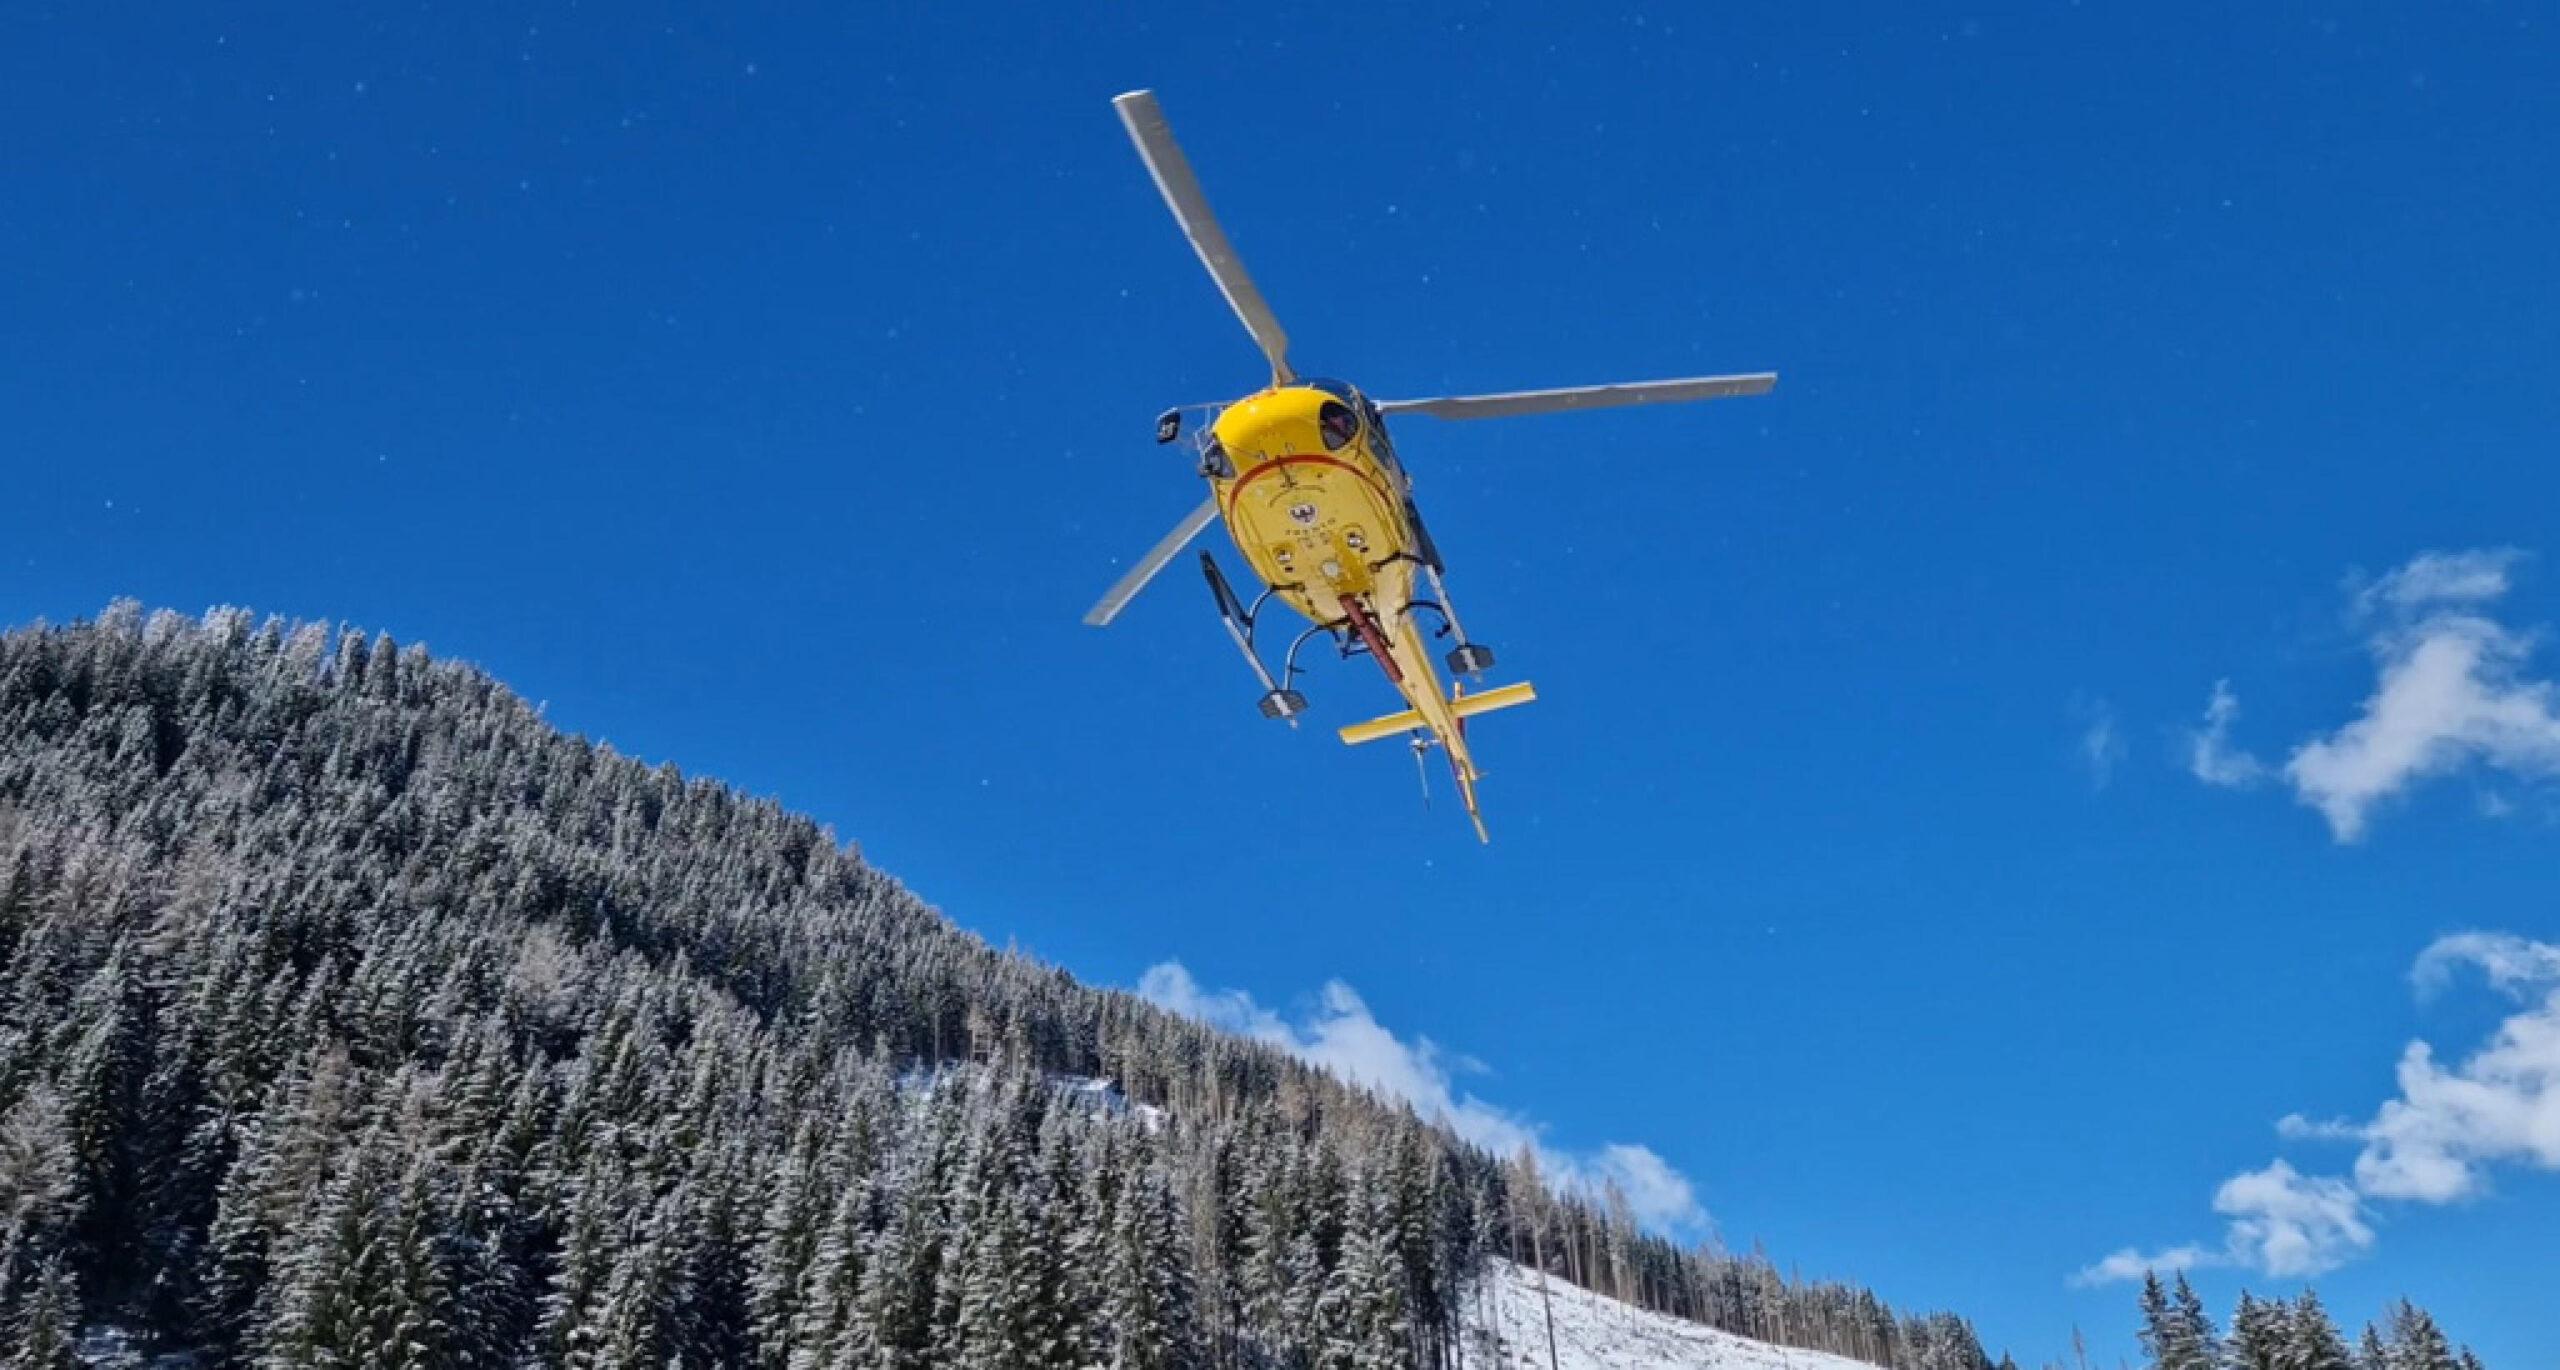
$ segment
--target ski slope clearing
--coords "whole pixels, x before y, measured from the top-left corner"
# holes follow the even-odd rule
[[[1774,1345],[1642,1310],[1551,1277],[1545,1281],[1546,1301],[1542,1301],[1538,1273],[1496,1257],[1466,1334],[1466,1364],[1505,1370],[1548,1370],[1547,1301],[1552,1304],[1555,1349],[1554,1370],[1875,1370],[1868,1363],[1828,1353]]]

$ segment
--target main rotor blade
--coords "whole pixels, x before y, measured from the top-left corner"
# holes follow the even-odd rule
[[[1134,566],[1115,583],[1084,617],[1084,625],[1098,627],[1107,626],[1131,599],[1219,515],[1218,500],[1213,496],[1188,515]]]
[[[1682,402],[1768,393],[1776,381],[1775,372],[1742,375],[1691,378],[1482,395],[1378,402],[1377,408],[1385,414],[1412,413],[1448,419],[1477,419],[1655,403]]]
[[[1120,95],[1112,101],[1173,215],[1238,317],[1268,359],[1278,383],[1294,377],[1286,361],[1288,338],[1241,262],[1209,206],[1195,174],[1173,135],[1152,91],[1140,90]]]

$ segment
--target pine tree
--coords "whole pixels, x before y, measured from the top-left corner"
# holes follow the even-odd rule
[[[1111,1370],[1187,1370],[1196,1363],[1190,1289],[1181,1246],[1181,1223],[1169,1190],[1152,1170],[1134,1169],[1124,1177],[1112,1223],[1102,1287],[1101,1329],[1108,1340],[1107,1364]]]
[[[683,1340],[670,1324],[678,1229],[690,1205],[681,1193],[666,1197],[636,1238],[620,1245],[584,1324],[573,1333],[581,1352],[570,1361],[573,1366],[630,1367],[683,1363]]]
[[[1356,1190],[1353,1213],[1345,1234],[1341,1256],[1327,1284],[1320,1323],[1323,1330],[1316,1363],[1319,1370],[1395,1370],[1410,1360],[1404,1291],[1406,1280],[1402,1260],[1394,1246],[1389,1212],[1382,1196],[1364,1181]]]
[[[1082,1363],[1082,1353],[1092,1337],[1091,1246],[1088,1234],[1093,1230],[1079,1202],[1071,1113],[1053,1108],[1041,1119],[1034,1161],[1034,1195],[1025,1256],[1034,1285],[1037,1351],[1029,1370],[1071,1370]]]
[[[275,1310],[262,1335],[262,1363],[282,1367],[348,1361],[386,1370],[423,1370],[448,1364],[448,1288],[435,1237],[441,1226],[423,1159],[395,1178],[389,1173],[399,1161],[396,1138],[379,1129],[357,1145],[347,1168],[329,1187],[309,1223],[289,1235],[284,1244]]]
[[[125,1260],[132,1235],[137,1180],[126,1135],[136,1118],[133,1098],[141,1082],[145,1050],[140,1039],[140,975],[125,937],[116,937],[103,962],[79,988],[56,1035],[63,1044],[64,1062],[53,1083],[62,1100],[82,1182],[81,1229],[75,1236],[84,1259],[103,1267]]]
[[[1264,1342],[1286,1364],[1302,1364],[1311,1358],[1339,1315],[1339,1306],[1328,1304],[1326,1297],[1331,1288],[1314,1232],[1301,1230],[1289,1240],[1281,1267],[1277,1320],[1261,1329]]]
[[[2287,1370],[2286,1357],[2292,1334],[2289,1306],[2280,1302],[2258,1300],[2243,1289],[2234,1312],[2226,1352],[2226,1365],[2232,1370]]]
[[[297,1057],[284,1079],[267,1091],[268,1106],[250,1122],[233,1166],[223,1175],[201,1284],[199,1325],[218,1353],[253,1343],[256,1323],[284,1301],[279,1245],[318,1205],[357,1108],[359,1085],[348,1054],[334,1047]]]
[[[559,1250],[552,1263],[550,1283],[542,1299],[538,1338],[550,1363],[577,1367],[593,1366],[607,1335],[604,1295],[615,1274],[620,1254],[628,1242],[627,1217],[632,1200],[606,1156],[594,1156],[571,1189]]]
[[[2173,1288],[2165,1291],[2154,1273],[2146,1273],[2141,1299],[2143,1322],[2139,1337],[2154,1370],[2218,1370],[2219,1349],[2211,1322],[2182,1272],[2176,1275]]]
[[[2141,1322],[2138,1339],[2151,1367],[2171,1366],[2176,1355],[2178,1335],[2166,1289],[2158,1279],[2156,1271],[2145,1270],[2139,1298]]]
[[[1014,1189],[990,1186],[968,1203],[958,1237],[958,1258],[952,1285],[957,1302],[949,1346],[940,1361],[959,1370],[1017,1370],[1038,1363],[1043,1349],[1035,1280],[1028,1263],[1027,1225]]]
[[[936,1342],[936,1313],[941,1275],[942,1229],[938,1198],[929,1181],[929,1163],[922,1155],[926,1144],[910,1138],[910,1149],[891,1185],[891,1215],[862,1261],[858,1310],[843,1345],[827,1348],[833,1363],[873,1370],[907,1370],[924,1365]]]
[[[2367,1322],[2360,1335],[2356,1363],[2358,1370],[2396,1370],[2394,1357],[2373,1323]]]
[[[79,1297],[74,1277],[61,1258],[49,1258],[31,1272],[28,1291],[14,1322],[0,1316],[0,1325],[9,1328],[8,1353],[0,1362],[0,1370],[79,1370],[81,1362],[74,1349],[80,1321]]]
[[[38,1086],[0,1114],[0,1304],[4,1304],[38,1267],[70,1255],[70,1235],[76,1226],[82,1197],[78,1162],[61,1099],[50,1088]]]
[[[2338,1330],[2313,1290],[2306,1288],[2294,1303],[2287,1325],[2287,1334],[2282,1363],[2284,1370],[2354,1370],[2354,1363]]]
[[[2217,1365],[2222,1357],[2222,1347],[2212,1321],[2182,1271],[2176,1275],[2171,1300],[2175,1324],[2178,1330],[2177,1342],[2188,1363],[2207,1370]]]
[[[2392,1370],[2458,1370],[2457,1359],[2448,1341],[2429,1313],[2403,1298],[2390,1309],[2391,1325],[2387,1343]]]
[[[433,1367],[451,1364],[450,1287],[441,1234],[451,1230],[436,1189],[440,1175],[431,1158],[419,1155],[405,1169],[386,1211],[376,1214],[376,1233],[368,1253],[378,1273],[379,1287],[369,1317],[377,1349],[372,1364],[382,1367]]]
[[[803,1234],[793,1230],[803,1219],[786,1215],[783,1226],[769,1229],[758,1278],[757,1307],[757,1344],[766,1365],[802,1369],[829,1364],[857,1341],[856,1324],[864,1315],[862,1300],[870,1201],[869,1178],[856,1176],[844,1184],[829,1215]]]
[[[366,1293],[361,1266],[369,1237],[367,1218],[374,1196],[374,1175],[355,1171],[332,1184],[319,1208],[280,1236],[274,1246],[274,1275],[259,1298],[262,1312],[251,1334],[261,1370],[328,1364],[360,1356],[373,1349],[364,1335]]]
[[[818,1167],[818,1134],[813,1122],[803,1122],[770,1181],[749,1274],[750,1329],[761,1370],[786,1370],[794,1340],[794,1318],[813,1302],[825,1309],[820,1320],[832,1330],[849,1316],[859,1279],[859,1264],[847,1264],[847,1253],[858,1252],[862,1236],[859,1207],[838,1214],[839,1222],[828,1223]],[[841,1235],[830,1281],[808,1294],[802,1285],[819,1253],[822,1231]]]

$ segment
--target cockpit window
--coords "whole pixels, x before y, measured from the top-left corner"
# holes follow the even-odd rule
[[[1355,407],[1363,402],[1356,390],[1345,382],[1328,378],[1303,378],[1298,382],[1305,387],[1322,392]]]
[[[1338,449],[1350,443],[1359,433],[1359,420],[1353,409],[1345,403],[1329,401],[1321,407],[1318,417],[1319,429],[1327,449]]]

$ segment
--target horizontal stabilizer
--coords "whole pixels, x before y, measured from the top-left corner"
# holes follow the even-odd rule
[[[1451,701],[1453,715],[1461,719],[1532,702],[1537,697],[1532,683],[1518,682],[1476,694],[1457,697]],[[1417,712],[1410,710],[1339,729],[1345,744],[1355,745],[1401,734],[1424,727],[1424,723]]]

